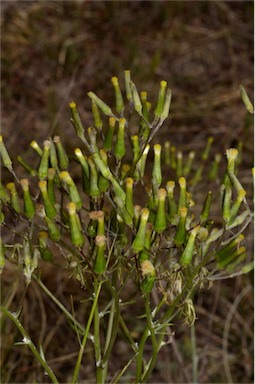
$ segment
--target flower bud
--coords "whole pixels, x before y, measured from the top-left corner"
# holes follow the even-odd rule
[[[154,112],[156,117],[160,118],[162,114],[164,106],[165,100],[166,91],[167,87],[167,82],[163,80],[160,83],[160,89],[158,95],[157,106],[156,104],[155,112]]]
[[[42,156],[43,152],[43,151],[35,140],[33,140],[30,144],[30,145],[37,153],[40,157]]]
[[[57,213],[56,209],[50,199],[48,193],[47,187],[47,183],[45,180],[41,180],[39,183],[39,187],[41,192],[44,203],[44,206],[46,214],[50,219],[54,219],[55,218]]]
[[[179,221],[174,239],[174,243],[178,246],[182,245],[186,240],[186,226],[187,212],[188,212],[186,207],[182,207],[184,208],[180,208],[179,215]]]
[[[67,170],[69,164],[69,160],[67,155],[63,147],[59,136],[55,136],[53,139],[54,144],[55,143],[57,151],[57,155],[58,155],[60,169],[64,171],[65,170]]]
[[[240,92],[242,100],[247,110],[250,114],[253,114],[254,112],[254,107],[249,98],[243,86],[241,84],[240,87]]]
[[[170,107],[171,103],[172,93],[170,89],[167,89],[163,110],[160,117],[162,122],[163,121],[169,116]]]
[[[97,221],[97,235],[100,236],[105,235],[104,220],[104,212],[101,210],[97,211],[91,211],[89,214],[90,219],[93,221]]]
[[[90,189],[89,194],[92,198],[96,200],[98,199],[100,195],[100,191],[98,185],[98,177],[99,175],[92,157],[91,156],[87,158],[90,169]]]
[[[31,176],[37,176],[37,171],[29,166],[25,160],[24,162],[24,159],[20,156],[18,154],[17,159],[18,161],[23,167]]]
[[[124,156],[126,152],[125,139],[125,130],[126,120],[125,118],[121,118],[119,121],[119,125],[118,129],[116,142],[115,144],[114,153],[118,161],[120,161]]]
[[[72,101],[72,102],[69,103],[69,105],[71,112],[71,117],[72,115],[71,121],[73,125],[77,135],[79,137],[83,140],[85,138],[84,135],[84,128],[82,123],[80,117],[79,113],[77,109],[76,103]],[[61,169],[65,169],[67,168],[63,168]]]
[[[211,232],[208,236],[204,243],[202,245],[202,256],[204,257],[206,254],[211,244],[212,243],[222,236],[223,232],[222,228],[220,231],[218,228],[213,228]]]
[[[49,165],[49,159],[51,142],[49,140],[45,140],[43,144],[44,144],[43,154],[42,155],[40,164],[38,170],[38,175],[39,179],[43,180],[47,178],[48,169]]]
[[[133,164],[136,164],[140,156],[140,148],[138,135],[134,135],[132,136],[131,137],[132,142],[133,156]]]
[[[131,217],[132,219],[134,215],[133,192],[133,188],[134,180],[130,177],[129,176],[126,180],[126,194],[125,205],[128,212]]]
[[[142,105],[142,115],[143,117],[140,122],[139,133],[139,137],[142,141],[144,143],[148,140],[151,128],[149,122],[149,112],[151,104],[147,101],[147,92],[143,91],[140,93]]]
[[[25,216],[29,219],[32,219],[35,213],[35,207],[30,194],[29,187],[29,183],[28,179],[21,179],[20,182],[23,192],[24,208],[24,212]]]
[[[224,265],[220,268],[227,269],[228,272],[231,272],[235,270],[247,257],[246,248],[243,246],[238,247],[229,257],[227,261],[226,259]]]
[[[82,207],[82,200],[79,193],[77,188],[69,173],[66,171],[62,171],[59,175],[60,179],[67,185],[69,194],[71,201],[75,203],[78,210]]]
[[[110,107],[106,104],[97,96],[92,92],[91,91],[86,94],[93,100],[94,100],[97,105],[105,115],[110,116],[114,116],[112,112]]]
[[[154,226],[155,232],[161,234],[166,228],[166,223],[165,204],[166,194],[167,194],[166,190],[162,188],[160,188],[158,192],[158,203],[155,221]]]
[[[234,253],[234,247],[235,249],[238,245],[239,247],[240,242],[244,240],[244,236],[243,234],[239,234],[237,237],[230,241],[227,245],[223,246],[220,250],[216,252],[215,257],[215,258],[217,262],[217,266],[220,268],[224,268],[231,260]]]
[[[56,173],[56,172],[54,168],[49,168],[48,171],[48,195],[51,202],[54,205],[56,201],[54,187],[54,181]]]
[[[118,78],[114,76],[115,77],[112,77],[111,81],[113,85],[115,93],[116,105],[116,111],[120,114],[122,115],[124,111],[124,106],[123,99],[119,84]]]
[[[118,182],[112,174],[111,175],[109,178],[110,181],[112,185],[115,195],[122,200],[123,203],[125,203],[126,195],[122,188]]]
[[[141,93],[140,91],[140,96],[142,103],[143,106],[146,105],[147,101],[147,92],[146,91],[142,91]]]
[[[139,261],[141,262],[147,260],[149,260],[150,256],[151,241],[151,237],[153,229],[153,225],[151,223],[147,223],[146,230],[144,245],[144,246],[143,250],[139,253]]]
[[[134,228],[137,229],[138,227],[139,222],[141,214],[141,211],[142,209],[140,205],[134,205]]]
[[[183,155],[181,151],[178,151],[177,153],[176,160],[177,158],[176,170],[176,174],[178,178],[181,177],[183,170],[182,162],[183,158]]]
[[[135,84],[131,81],[130,80],[130,85],[134,107],[138,114],[141,115],[142,113],[142,104],[137,90]]]
[[[230,218],[230,212],[232,197],[232,190],[230,186],[226,186],[224,191],[223,198],[222,214],[225,221],[226,222],[228,222]]]
[[[126,96],[129,101],[132,101],[132,94],[130,84],[131,83],[130,70],[125,70],[124,72],[125,84],[126,92]]]
[[[7,169],[11,171],[13,169],[12,166],[12,161],[5,146],[2,135],[0,135],[0,154],[4,165]]]
[[[94,269],[95,273],[100,274],[104,273],[105,272],[106,264],[105,252],[106,246],[106,236],[102,235],[97,235],[95,239],[96,247],[96,256],[94,264]]]
[[[179,212],[181,208],[187,207],[187,198],[186,183],[186,179],[184,177],[180,177],[178,181],[179,183],[180,189],[180,193],[178,207],[178,212]]]
[[[239,191],[237,197],[230,210],[230,215],[228,223],[228,225],[231,225],[234,221],[236,217],[240,207],[243,201],[245,196],[246,196],[246,191],[242,189],[242,190]]]
[[[123,163],[125,164],[122,164],[120,172],[120,179],[121,181],[125,180],[128,175],[129,172],[131,168],[129,164]]]
[[[183,174],[185,177],[189,175],[190,173],[194,158],[195,158],[195,153],[196,152],[192,151],[190,152],[189,153],[188,158],[185,165],[183,170]]]
[[[118,216],[122,219],[121,220],[125,222],[128,226],[132,226],[133,224],[133,222],[132,217],[128,211],[126,206],[121,199],[117,196],[114,197],[114,202],[116,203],[117,207]]]
[[[152,261],[146,260],[142,261],[141,260],[140,266],[141,264],[141,269],[142,277],[144,278],[148,276],[155,276],[156,274],[155,268],[151,262]]]
[[[94,126],[100,131],[102,130],[103,124],[100,114],[99,109],[95,101],[93,99],[92,102],[92,111],[94,122]]]
[[[143,208],[141,212],[140,222],[138,230],[132,244],[132,248],[135,253],[139,253],[143,249],[145,240],[146,229],[147,223],[149,216],[149,212],[148,208]]]
[[[38,234],[39,245],[39,249],[41,256],[42,260],[46,262],[53,262],[53,257],[52,253],[49,249],[47,245],[47,244],[49,237],[48,238],[48,233],[44,231],[39,231]]]
[[[99,151],[97,145],[97,136],[96,138],[97,133],[95,129],[96,128],[90,127],[89,126],[87,130],[90,142],[90,149],[91,153],[98,153]]]
[[[229,173],[228,175],[231,182],[238,193],[242,190],[244,189],[240,182],[234,173]],[[245,199],[244,200],[245,202]]]
[[[143,280],[141,284],[141,290],[145,293],[150,293],[154,285],[154,284],[156,277],[156,272],[155,268],[151,262],[152,261],[146,260],[145,260],[140,263],[142,278],[143,276]]]
[[[168,198],[169,212],[169,219],[172,224],[173,222],[173,221],[177,212],[177,206],[175,202],[174,195],[175,182],[173,181],[168,181],[166,186]]]
[[[202,155],[202,160],[204,160],[204,161],[208,159],[209,153],[211,148],[211,144],[212,144],[214,140],[213,137],[210,136],[207,141],[207,144],[204,151]]]
[[[6,185],[6,189],[10,192],[10,203],[11,207],[15,210],[15,212],[19,214],[21,212],[20,203],[16,188],[14,183],[12,182],[11,182]]]
[[[245,211],[241,213],[241,214],[237,216],[232,224],[228,224],[227,228],[228,230],[236,227],[242,225],[249,215],[250,217],[251,215],[250,210],[245,210]]]
[[[101,149],[99,153],[93,153],[92,157],[97,167],[101,173],[104,178],[108,180],[110,179],[112,175],[109,167],[107,163],[107,156],[105,156],[105,152],[102,150]]]
[[[200,241],[205,241],[208,237],[208,229],[204,227],[201,227],[198,234],[198,237]]]
[[[238,150],[234,148],[231,148],[226,150],[227,164],[227,171],[230,173],[234,173],[236,161],[238,156]]]
[[[193,254],[194,252],[195,240],[198,233],[200,229],[200,227],[199,225],[197,226],[191,230],[186,246],[181,256],[180,260],[180,264],[183,266],[189,265],[191,263]]]
[[[79,248],[83,248],[82,247],[84,243],[84,239],[83,235],[81,231],[81,225],[79,217],[77,213],[76,212],[76,206],[75,202],[68,202],[66,206],[67,209],[69,214],[69,218],[70,230],[71,240],[74,245]]]
[[[154,147],[154,161],[152,175],[152,182],[154,181],[158,187],[159,187],[162,181],[161,162],[161,145],[159,144],[155,144]]]
[[[116,123],[116,118],[112,117],[110,117],[109,120],[109,126],[107,131],[106,134],[104,142],[104,148],[106,151],[110,151],[112,148],[112,144],[113,140],[114,130]]]
[[[61,234],[56,224],[53,220],[49,218],[44,214],[44,216],[43,217],[46,223],[48,231],[49,237],[52,241],[57,242],[61,239]]]
[[[87,178],[89,179],[89,166],[85,156],[83,155],[82,151],[78,148],[76,148],[74,152],[75,152],[76,157],[82,166],[84,172]]]
[[[52,140],[50,140],[50,163],[52,168],[56,170],[58,170],[58,159],[57,155],[56,148]]]
[[[141,156],[141,157],[137,163],[137,165],[136,167],[138,171],[139,175],[139,179],[143,177],[144,175],[146,163],[147,158],[150,147],[150,146],[151,145],[147,144]]]
[[[107,177],[107,178],[105,177],[101,174],[99,175],[98,184],[99,189],[101,194],[106,192],[109,188],[109,183],[108,179],[110,172],[110,170],[108,166],[108,158],[106,153],[104,149],[100,149],[99,153],[103,163],[104,163],[105,166],[104,173]],[[101,169],[102,169],[102,163],[101,165]],[[94,158],[95,164],[96,162]],[[98,166],[99,170],[101,170],[100,169]],[[95,159],[95,156],[94,157]]]

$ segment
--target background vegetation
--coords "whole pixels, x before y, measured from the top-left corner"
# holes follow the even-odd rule
[[[69,117],[68,102],[74,100],[78,103],[85,127],[91,124],[90,104],[86,94],[91,89],[108,102],[113,96],[110,78],[114,74],[122,78],[123,69],[129,68],[137,85],[151,94],[157,95],[158,84],[161,79],[167,80],[173,92],[173,98],[170,117],[157,141],[163,142],[167,139],[184,151],[195,149],[202,152],[209,134],[214,137],[214,151],[218,152],[237,145],[240,140],[244,140],[242,182],[247,184],[252,164],[253,143],[252,124],[240,99],[239,84],[243,84],[250,96],[253,88],[253,1],[137,1],[60,1],[56,2],[40,1],[2,1],[2,133],[10,153],[24,154],[28,161],[30,155],[27,151],[30,142],[35,138],[41,144],[45,138],[59,134],[71,151],[76,145]],[[197,352],[199,359],[199,381],[204,383],[213,382],[249,383],[253,381],[253,300],[252,275],[219,282],[199,296],[196,305],[197,316],[196,329]],[[72,345],[72,335],[67,327],[62,326],[64,319],[33,283],[23,298],[24,281],[20,274],[7,266],[2,277],[2,294],[13,309],[22,304],[24,321],[34,340],[43,340],[47,334],[46,344],[49,348],[49,364],[53,365],[64,383],[72,367],[72,358],[76,352],[76,344]],[[191,375],[191,341],[189,332],[181,323],[174,329],[175,335],[174,342],[163,351],[151,382],[189,382]],[[8,374],[4,382],[32,382],[35,378],[31,374],[37,367],[31,367],[31,356],[22,354],[19,347],[11,344],[20,336],[9,322],[3,332],[1,360]],[[62,271],[48,266],[43,282],[69,307],[71,294],[74,307],[78,307],[84,292]],[[92,376],[93,356],[90,364],[83,367],[84,384]],[[126,353],[119,339],[116,346],[116,361],[121,361],[121,355]],[[248,238],[250,252],[252,256],[252,233]],[[2,178],[8,183],[8,176],[3,171]],[[130,312],[130,319],[134,319],[136,314]]]

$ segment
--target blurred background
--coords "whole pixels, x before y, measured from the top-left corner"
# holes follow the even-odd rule
[[[76,144],[69,118],[68,104],[72,99],[77,103],[85,126],[89,126],[92,120],[87,92],[92,90],[108,103],[113,103],[113,92],[110,80],[115,74],[123,84],[123,71],[129,68],[139,91],[146,90],[155,103],[160,80],[167,80],[173,94],[170,116],[157,139],[161,143],[168,140],[185,152],[190,149],[202,151],[210,134],[214,137],[214,151],[224,152],[227,148],[236,146],[239,140],[244,140],[243,157],[243,181],[249,180],[253,159],[253,120],[247,113],[240,98],[239,85],[242,84],[253,101],[253,78],[254,62],[253,1],[1,1],[1,36],[2,52],[1,82],[2,100],[1,107],[2,133],[9,151],[13,155],[24,154],[29,158],[29,143],[35,139],[41,144],[47,137],[59,134],[71,152]],[[242,276],[232,280],[216,282],[212,288],[200,295],[196,305],[197,314],[196,331],[199,360],[199,383],[253,383],[253,299],[252,276]],[[169,345],[161,355],[150,383],[172,383],[191,382],[190,332],[182,325],[175,330],[176,344],[174,349]],[[9,382],[29,382],[25,364],[29,364],[29,356],[25,362],[17,347],[9,357]],[[62,346],[52,344],[50,355],[52,359],[73,349],[72,345],[66,346]],[[67,358],[55,363],[64,382],[68,368]],[[13,283],[13,273],[9,272],[3,279],[6,289]],[[33,324],[30,311],[27,315],[27,323]],[[63,297],[69,293],[67,287],[63,287]],[[77,286],[76,297],[79,301],[81,294]],[[52,314],[52,321],[58,321],[57,315]],[[14,373],[13,361],[18,368]],[[8,339],[4,346],[8,351]],[[33,329],[36,337],[36,327],[34,323]],[[7,365],[6,353],[3,360]],[[34,297],[30,291],[30,300]]]

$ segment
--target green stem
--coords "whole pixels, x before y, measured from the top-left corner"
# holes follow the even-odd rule
[[[94,316],[94,347],[95,353],[96,373],[96,377],[97,383],[99,383],[103,384],[104,382],[104,377],[101,358],[101,351],[100,330],[100,324],[99,309],[98,302],[97,302],[95,307]],[[96,278],[95,277],[94,284],[94,291],[96,295],[97,290],[98,282]]]
[[[104,349],[103,356],[96,356],[96,361],[100,361],[101,377],[97,376],[97,383],[104,383],[106,379],[108,367],[108,360],[112,350],[119,328],[120,313],[119,306],[119,297],[116,293],[112,286],[108,280],[107,285],[109,290],[113,298],[110,305],[110,313],[108,322],[107,331]],[[96,345],[96,335],[94,335],[95,339],[95,347]],[[113,286],[115,286],[115,282],[113,280]]]
[[[103,282],[100,282],[97,287],[93,300],[93,304],[90,313],[87,323],[87,324],[83,338],[80,348],[79,352],[74,371],[71,384],[75,384],[78,383],[78,377],[82,360],[83,355],[89,333],[89,331],[94,315],[96,309],[99,296]]]
[[[117,384],[128,368],[135,359],[136,357],[136,355],[134,355],[123,368],[112,380],[110,384]]]
[[[71,321],[74,325],[76,330],[77,329],[82,334],[84,334],[85,330],[85,329],[69,312],[61,303],[47,288],[42,282],[36,275],[32,275],[33,278],[43,290],[47,295],[60,309],[65,315],[67,319]]]
[[[0,310],[1,311],[12,320],[23,336],[23,341],[25,346],[26,344],[30,349],[35,357],[39,362],[53,383],[57,384],[59,383],[55,375],[52,370],[48,365],[45,359],[41,356],[36,347],[33,343],[31,339],[26,331],[16,316],[3,307],[1,305]]]
[[[142,336],[139,346],[138,354],[137,358],[136,375],[136,382],[138,383],[145,382],[148,378],[153,370],[156,363],[159,349],[164,336],[163,334],[160,336],[158,341],[157,341],[154,329],[152,323],[150,303],[149,299],[149,295],[145,295],[145,309],[147,321],[147,326]],[[148,367],[144,373],[142,373],[143,355],[145,344],[150,333],[153,348],[152,357],[150,360]]]
[[[179,311],[178,309],[176,313],[174,313],[176,307],[187,291],[188,290],[187,298],[191,295],[193,291],[191,285],[193,278],[197,272],[196,268],[194,272],[188,281],[180,295],[178,295],[165,315],[164,314],[158,322],[160,324],[164,324],[162,328],[159,336],[157,340],[156,339],[154,330],[151,325],[151,315],[149,302],[147,298],[146,305],[146,315],[148,320],[148,325],[142,337],[139,347],[139,352],[137,360],[137,377],[136,375],[137,382],[146,382],[151,374],[155,366],[160,348],[164,338],[166,329],[169,324],[169,321],[175,317]],[[152,341],[153,347],[153,353],[151,358],[147,366],[146,372],[142,373],[142,359],[144,346],[149,333],[151,334]]]
[[[157,340],[157,350],[156,347],[153,351],[153,355],[150,360],[148,364],[147,363],[148,368],[147,370],[142,377],[142,382],[147,382],[156,364],[158,356],[158,353],[162,345],[164,337],[165,337],[166,333],[166,329],[169,325],[169,322],[165,322],[162,326]],[[172,316],[173,318],[180,312],[179,308],[174,315]],[[157,330],[159,331],[159,327]]]
[[[113,298],[111,306],[110,316],[109,317],[108,326],[106,338],[104,350],[104,356],[103,354],[102,364],[106,364],[106,362],[107,362],[112,349],[119,329],[120,317],[119,301],[119,297],[114,290],[109,282],[107,282],[107,284]]]
[[[120,316],[119,321],[124,335],[128,341],[128,342],[132,348],[135,353],[137,354],[138,350],[137,346],[134,340],[130,334],[130,333],[121,315]]]
[[[198,358],[196,346],[196,339],[195,330],[195,326],[196,325],[192,324],[190,329],[191,333],[191,338],[192,356],[192,382],[193,384],[197,384],[198,382]]]
[[[136,383],[141,383],[142,373],[143,359],[143,355],[145,344],[149,334],[149,330],[147,326],[146,329],[145,329],[141,339],[139,345],[138,353],[136,361]]]
[[[149,330],[151,338],[153,350],[152,352],[152,356],[150,360],[148,369],[146,369],[146,370],[142,376],[142,382],[146,382],[155,366],[157,360],[158,354],[158,352],[160,348],[160,343],[159,345],[156,337],[151,314],[151,311],[149,298],[149,294],[146,294],[145,299],[145,306],[147,322],[147,326]]]

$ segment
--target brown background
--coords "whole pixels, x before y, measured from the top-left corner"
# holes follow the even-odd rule
[[[49,136],[60,134],[70,153],[76,144],[69,118],[68,103],[72,100],[77,102],[85,125],[89,126],[91,122],[90,103],[85,93],[92,90],[109,103],[113,102],[113,94],[110,79],[115,74],[123,81],[123,69],[131,69],[133,78],[139,90],[147,90],[155,103],[159,81],[163,79],[167,80],[173,92],[171,115],[158,138],[159,143],[168,139],[184,151],[192,148],[202,152],[209,134],[214,137],[214,153],[236,145],[240,139],[244,140],[243,170],[241,174],[243,183],[249,183],[253,156],[253,140],[252,119],[248,116],[240,98],[239,84],[243,84],[251,97],[253,90],[253,1],[89,1],[2,1],[2,133],[11,155],[23,154],[27,160],[33,159],[28,144],[35,138],[40,145]],[[228,356],[233,382],[238,383],[253,383],[253,304],[251,276],[243,276],[229,281],[217,282],[211,290],[199,295],[196,308],[198,317],[196,328],[199,359],[199,382],[227,382],[226,358],[222,348],[227,315],[234,308],[228,339]],[[191,382],[190,331],[180,325],[176,331],[177,351],[173,352],[171,346],[161,354],[154,374],[150,383]],[[56,331],[62,320],[52,311],[49,320],[59,342],[51,345],[51,359],[64,383],[72,364],[68,353],[74,349],[66,331]],[[21,355],[19,347],[12,348],[5,336],[4,364],[9,366],[9,382],[30,382],[30,359]],[[38,326],[35,302],[37,293],[29,290],[24,306],[25,321],[37,339]],[[78,301],[80,296],[79,288],[54,283],[60,278],[49,274],[49,284],[56,289],[63,300],[71,291]],[[9,271],[3,279],[8,293],[14,283],[13,271]],[[90,365],[84,369],[84,377],[90,377]],[[65,355],[63,362],[54,362],[54,357]],[[238,306],[234,306],[241,293],[243,297]],[[117,350],[121,351],[122,344],[119,340]],[[4,173],[4,181],[8,182],[8,175]]]

